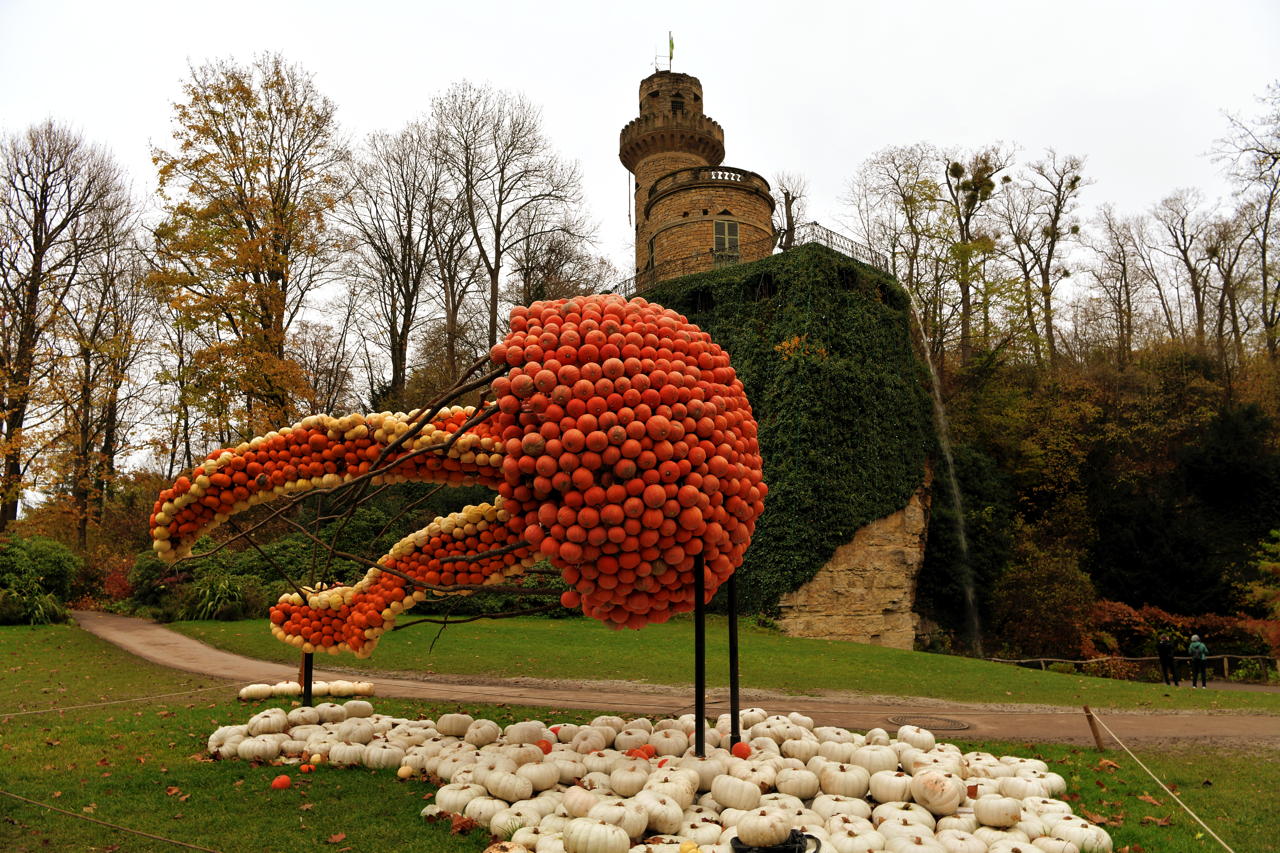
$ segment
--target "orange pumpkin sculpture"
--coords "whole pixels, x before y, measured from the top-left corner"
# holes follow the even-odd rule
[[[366,657],[399,613],[427,597],[515,577],[537,560],[548,557],[571,587],[561,602],[613,626],[638,628],[693,608],[695,556],[702,555],[708,599],[741,563],[767,493],[752,410],[725,352],[687,318],[642,299],[597,295],[517,307],[510,315],[510,334],[490,352],[494,362],[511,368],[491,383],[498,413],[469,427],[475,409],[450,407],[391,452],[386,448],[416,425],[416,413],[318,416],[220,452],[160,494],[150,521],[156,552],[169,560],[190,554],[191,543],[232,515],[286,493],[338,486],[368,472],[381,457],[373,482],[427,481],[491,486],[499,495],[492,503],[472,506],[438,519],[402,540],[355,584],[285,594],[270,611],[275,636],[308,651],[350,651]]]

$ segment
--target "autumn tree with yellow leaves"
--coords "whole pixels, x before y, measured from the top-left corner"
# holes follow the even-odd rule
[[[270,53],[245,64],[222,59],[192,67],[183,88],[184,99],[174,105],[173,149],[153,149],[165,218],[154,231],[156,267],[149,280],[159,296],[171,306],[197,342],[190,355],[191,377],[176,377],[177,383],[198,379],[203,388],[224,400],[223,424],[242,436],[295,418],[298,401],[310,396],[306,375],[289,351],[290,331],[313,292],[324,283],[341,250],[339,234],[327,225],[337,203],[340,183],[336,173],[344,157],[332,102],[318,91],[310,73]]]

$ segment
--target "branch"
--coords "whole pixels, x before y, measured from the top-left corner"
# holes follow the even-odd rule
[[[454,619],[445,618],[440,619],[425,617],[413,621],[395,625],[391,630],[395,631],[421,624],[436,624],[444,626],[454,624],[462,624],[487,619],[505,619],[547,612],[564,608],[558,603],[520,610],[480,614],[469,617]]]

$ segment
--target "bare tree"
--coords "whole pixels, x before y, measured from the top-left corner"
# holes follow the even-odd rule
[[[772,188],[778,218],[775,224],[775,230],[781,235],[780,248],[785,251],[791,248],[794,242],[797,225],[805,221],[806,215],[806,202],[808,195],[808,181],[801,174],[783,171],[775,175]]]
[[[155,410],[148,398],[153,382],[137,368],[150,345],[156,314],[153,301],[144,284],[146,270],[134,241],[135,221],[129,206],[112,212],[109,239],[98,253],[88,260],[82,280],[68,291],[60,306],[59,336],[63,354],[56,380],[62,412],[63,432],[57,444],[58,455],[66,460],[61,473],[73,502],[79,548],[87,548],[89,526],[98,520],[116,474],[118,456],[139,449],[131,437],[138,422]]]
[[[552,151],[542,132],[540,112],[521,96],[462,81],[433,101],[432,112],[445,163],[456,186],[481,264],[488,278],[488,340],[491,346],[497,341],[500,288],[509,255],[522,242],[543,233],[561,232],[572,237],[585,237],[585,230],[574,214],[581,201],[580,178],[577,167],[564,161]]]
[[[1161,281],[1162,277],[1155,279],[1163,300],[1173,298],[1165,296],[1165,290],[1171,283],[1179,297],[1184,290],[1189,296],[1192,315],[1194,345],[1198,351],[1205,351],[1210,302],[1208,269],[1209,260],[1205,252],[1204,243],[1209,220],[1202,210],[1203,198],[1197,189],[1181,189],[1162,200],[1152,211],[1158,237],[1152,248],[1174,262],[1169,274],[1175,277],[1172,282]],[[1178,298],[1178,311],[1182,312],[1182,299]]]
[[[1109,204],[1099,209],[1095,224],[1096,232],[1089,244],[1096,259],[1088,270],[1108,309],[1104,315],[1114,331],[1113,345],[1116,351],[1116,363],[1122,370],[1130,363],[1135,343],[1135,329],[1138,304],[1144,280],[1137,252],[1137,235],[1139,226],[1131,219],[1122,218]]]
[[[429,286],[434,267],[433,232],[437,210],[437,198],[444,190],[444,175],[429,127],[413,122],[397,134],[375,133],[368,138],[363,149],[351,162],[350,187],[339,213],[343,222],[355,237],[352,272],[358,288],[352,300],[361,306],[366,336],[376,349],[386,354],[391,371],[385,392],[396,401],[404,395],[409,349],[423,319],[424,289]]]
[[[1254,267],[1254,258],[1249,249],[1253,238],[1253,222],[1247,206],[1215,219],[1206,228],[1204,240],[1211,276],[1216,279],[1216,292],[1214,302],[1214,345],[1220,368],[1225,376],[1230,376],[1233,368],[1245,361],[1244,337],[1248,322],[1244,297],[1245,283],[1251,278]]]
[[[932,146],[920,145],[887,148],[870,157],[850,184],[844,200],[853,213],[853,231],[866,243],[886,255],[899,282],[906,288],[919,310],[921,327],[932,362],[941,370],[956,308],[947,246],[955,241],[941,198],[941,183],[934,171],[941,156]]]
[[[994,252],[994,236],[983,231],[981,215],[998,190],[998,177],[1003,184],[1010,179],[999,175],[1012,164],[1013,151],[997,145],[966,155],[948,156],[945,168],[945,202],[952,218],[956,239],[951,248],[956,269],[955,278],[959,290],[960,312],[959,356],[962,365],[969,362],[973,348],[972,320],[974,315],[973,297],[985,260]]]
[[[999,208],[1001,223],[1006,232],[1002,241],[1004,254],[1016,263],[1023,281],[1024,314],[1032,332],[1036,360],[1040,361],[1039,341],[1043,339],[1050,367],[1057,367],[1058,360],[1055,327],[1055,292],[1060,281],[1069,274],[1062,257],[1064,246],[1079,234],[1079,226],[1071,219],[1080,192],[1087,183],[1082,175],[1083,159],[1073,155],[1061,156],[1050,148],[1045,159],[1030,164],[1024,176],[1007,188]],[[1034,280],[1037,293],[1031,293]]]
[[[1273,250],[1280,227],[1280,81],[1272,83],[1260,101],[1263,106],[1263,113],[1253,122],[1229,115],[1231,129],[1227,137],[1219,141],[1218,157],[1227,162],[1251,218],[1250,232],[1257,255],[1261,320],[1268,356],[1273,362],[1280,361],[1280,276],[1274,268]]]
[[[4,462],[0,475],[0,530],[16,518],[27,469],[37,449],[28,433],[36,426],[31,417],[40,400],[55,362],[51,330],[67,292],[79,282],[89,260],[102,250],[111,233],[112,212],[126,205],[127,192],[119,169],[109,157],[66,128],[47,121],[6,139],[0,152],[0,304],[0,448]]]

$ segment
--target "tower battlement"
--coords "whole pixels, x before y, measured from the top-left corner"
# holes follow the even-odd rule
[[[625,167],[635,175],[636,267],[637,275],[672,260],[705,257],[705,264],[698,260],[681,265],[686,272],[709,269],[718,264],[754,260],[772,253],[772,214],[774,205],[767,180],[750,171],[720,166],[725,156],[723,127],[703,113],[702,84],[695,76],[660,70],[641,81],[639,88],[639,115],[620,130],[619,157]]]

